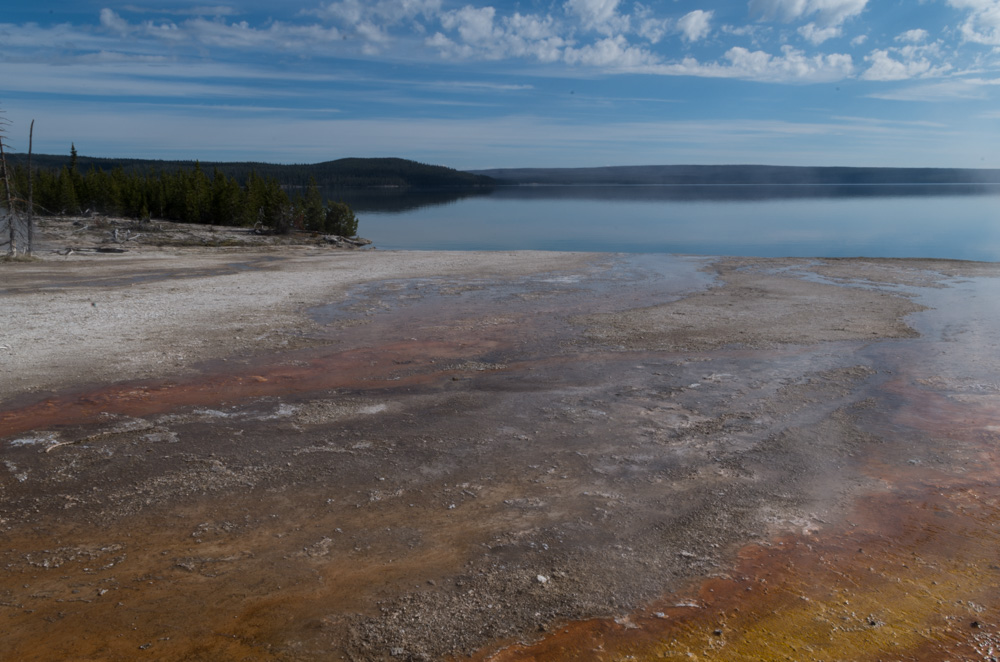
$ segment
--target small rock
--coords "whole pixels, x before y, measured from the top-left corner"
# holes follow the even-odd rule
[[[549,580],[550,579],[546,576],[540,574],[536,576],[536,581],[541,584],[546,584]]]

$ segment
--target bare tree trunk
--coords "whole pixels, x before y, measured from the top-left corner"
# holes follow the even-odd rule
[[[0,137],[0,177],[3,181],[6,194],[6,199],[8,214],[10,246],[9,251],[11,255],[16,256],[17,250],[16,240],[17,236],[16,218],[12,196],[9,176],[6,161],[2,137]]]
[[[32,160],[33,128],[34,124],[34,118],[31,122],[29,132],[29,146],[27,162],[28,176],[28,183],[27,238],[27,254],[31,255],[33,251],[34,219],[33,208],[33,183]]]

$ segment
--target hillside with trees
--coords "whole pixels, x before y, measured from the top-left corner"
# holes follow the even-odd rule
[[[277,233],[286,233],[295,229],[354,237],[357,232],[357,220],[351,208],[340,202],[324,201],[314,178],[309,178],[304,186],[288,189],[272,176],[261,176],[251,169],[243,182],[215,167],[210,175],[196,161],[193,167],[164,170],[115,167],[108,171],[92,165],[84,172],[74,149],[67,163],[56,169],[44,166],[32,168],[33,212],[39,215],[75,215],[87,213],[138,219],[153,218],[190,223],[251,226]],[[15,191],[29,191],[29,175],[27,166],[16,161],[12,169],[11,188]],[[26,207],[27,202],[22,199],[19,204]]]
[[[31,154],[32,213],[39,215],[75,215],[88,213],[137,219],[157,219],[199,224],[249,226],[281,234],[296,229],[350,237],[356,235],[358,222],[353,210],[343,202],[324,199],[324,193],[340,198],[338,191],[371,192],[418,190],[458,196],[489,190],[494,181],[487,177],[397,158],[348,158],[308,165],[288,165],[251,162],[214,162],[95,158],[78,155],[74,145],[69,155]],[[29,191],[28,154],[8,154],[12,191]],[[26,195],[15,196],[21,209],[27,211]]]
[[[109,173],[119,169],[128,174],[145,174],[156,172],[194,171],[197,167],[207,172],[217,172],[245,184],[252,174],[265,179],[274,179],[284,189],[306,188],[313,179],[321,190],[375,188],[381,187],[433,189],[488,187],[495,183],[491,178],[436,165],[430,165],[399,158],[346,158],[313,164],[299,164],[291,165],[256,162],[216,162],[115,159],[71,155],[34,154],[32,158],[34,167],[53,172],[74,166],[84,173],[92,170]],[[23,154],[7,155],[11,165],[26,165],[27,155]]]

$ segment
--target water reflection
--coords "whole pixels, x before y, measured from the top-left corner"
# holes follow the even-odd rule
[[[504,200],[548,200],[553,199],[643,201],[737,201],[791,199],[824,199],[902,197],[948,197],[1000,195],[1000,184],[972,184],[812,185],[679,185],[675,186],[645,185],[626,186],[620,185],[572,186],[544,185],[418,190],[391,187],[359,189],[331,189],[324,192],[326,198],[344,201],[360,212],[395,213],[454,203],[469,198],[492,198]]]
[[[1000,184],[944,185],[620,186],[501,186],[491,189],[462,189],[415,192],[398,189],[336,192],[331,196],[349,203],[358,211],[362,233],[382,249],[471,250],[550,250],[687,253],[700,255],[930,257],[991,261],[1000,259]]]
[[[408,189],[392,187],[352,189],[328,189],[322,192],[324,199],[346,202],[358,213],[372,212],[377,213],[401,213],[421,208],[451,204],[467,198],[490,196],[494,189],[490,188],[463,188],[414,191]]]
[[[911,185],[899,184],[895,185],[694,185],[672,186],[540,186],[498,187],[492,195],[497,198],[526,200],[549,199],[607,200],[647,202],[664,201],[694,201],[733,202],[757,200],[910,197],[963,196],[990,194],[1000,194],[1000,185],[978,184]]]

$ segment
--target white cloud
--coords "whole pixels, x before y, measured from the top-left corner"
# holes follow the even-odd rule
[[[485,43],[492,42],[495,36],[493,22],[497,11],[492,7],[475,8],[471,6],[466,6],[461,9],[443,14],[440,19],[442,25],[445,29],[458,32],[464,42],[469,43]]]
[[[348,25],[355,25],[365,21],[371,21],[376,18],[388,24],[396,24],[422,16],[429,18],[439,15],[441,8],[441,0],[379,0],[375,2],[358,0],[338,0],[321,6],[318,10],[304,10],[303,14],[338,20]]]
[[[865,80],[882,81],[890,81],[910,79],[927,73],[931,68],[930,62],[925,59],[913,60],[903,62],[893,59],[887,50],[877,49],[864,58],[871,65],[860,77]]]
[[[653,68],[649,72],[675,75],[686,75],[721,78],[737,78],[769,82],[790,82],[795,83],[826,82],[844,79],[853,74],[854,68],[852,57],[846,54],[831,54],[810,56],[786,44],[782,49],[781,55],[773,55],[763,51],[753,51],[740,47],[733,47],[727,51],[722,62],[702,63],[693,58],[686,58],[678,64],[661,65]]]
[[[871,66],[862,74],[861,79],[879,81],[890,81],[940,76],[953,70],[953,65],[947,62],[935,65],[935,61],[940,62],[942,58],[942,52],[940,41],[927,44],[913,42],[922,42],[926,37],[918,30],[904,33],[895,40],[908,43],[904,46],[873,50],[865,59]]]
[[[564,53],[564,59],[569,64],[581,64],[601,68],[630,70],[655,64],[657,59],[651,53],[640,47],[630,45],[622,35],[606,38],[593,44],[578,48],[567,48]]]
[[[791,22],[815,15],[815,23],[822,28],[840,25],[849,18],[859,15],[865,8],[868,0],[749,0],[750,14],[756,16],[763,20],[776,20],[784,22]]]
[[[358,23],[362,20],[366,13],[366,7],[358,0],[344,0],[340,2],[332,2],[318,10],[311,12],[320,16],[335,19],[349,25],[353,25]]]
[[[162,44],[157,47],[156,41],[171,44],[186,44],[199,47],[210,46],[225,49],[255,49],[265,52],[273,50],[303,53],[329,53],[332,47],[342,51],[344,34],[336,28],[315,24],[303,24],[273,21],[262,27],[256,27],[245,21],[231,22],[219,17],[208,19],[198,16],[176,23],[170,20],[146,21],[132,23],[106,7],[99,13],[102,29],[116,34],[119,39],[102,45],[99,50],[131,51],[137,58],[145,52],[161,52]],[[380,29],[368,23],[363,23],[356,28],[366,42],[383,43],[389,38]],[[79,29],[73,37],[59,40],[72,43],[81,50],[95,40]]]
[[[439,31],[424,41],[426,45],[438,51],[442,56],[463,59],[497,60],[510,57],[535,59],[548,63],[562,59],[564,49],[569,43],[559,36],[557,27],[551,17],[516,14],[497,20],[494,7],[475,8],[467,5],[461,9],[443,13],[440,20],[443,29],[457,34],[455,39]]]
[[[962,38],[965,41],[987,45],[1000,46],[1000,3],[995,0],[948,0],[948,4],[957,9],[968,11],[968,16],[961,27]]]
[[[245,49],[266,48],[293,51],[307,51],[323,44],[339,43],[343,35],[335,28],[327,28],[317,25],[295,25],[275,21],[264,29],[254,28],[245,21],[230,23],[220,20],[211,20],[196,18],[185,22],[180,26],[169,24],[155,25],[151,23],[144,24],[143,28],[147,34],[171,40],[188,41],[227,48]]]
[[[651,9],[639,3],[636,3],[633,17],[636,24],[635,31],[639,36],[654,44],[659,42],[671,29],[672,21],[668,18],[659,19],[654,17]]]
[[[516,57],[533,57],[542,62],[555,62],[560,58],[562,50],[568,43],[557,34],[553,19],[549,17],[542,18],[537,16],[516,14],[504,22],[505,30],[505,37],[507,52]]]
[[[364,55],[373,56],[379,53],[393,41],[388,28],[412,21],[411,27],[417,34],[425,34],[425,26],[417,21],[418,16],[427,19],[436,18],[441,12],[441,0],[378,0],[374,2],[361,0],[335,0],[312,10],[299,11],[300,16],[314,16],[339,23],[352,36],[361,42],[361,50]]]
[[[774,27],[760,23],[739,26],[729,25],[722,25],[719,29],[722,34],[739,37],[748,38],[751,45],[757,48],[764,47],[771,39],[775,31]]]
[[[798,33],[805,39],[816,45],[821,44],[829,39],[841,36],[842,32],[841,28],[832,26],[824,28],[819,28],[815,23],[811,22],[798,29]]]
[[[100,26],[0,26],[0,55],[21,54],[28,43],[54,61],[72,58],[60,44],[73,44],[77,53],[93,58],[115,58],[136,61],[168,53],[173,62],[187,57],[210,58],[225,49],[252,52],[259,56],[286,51],[305,57],[376,55],[492,61],[513,59],[618,72],[736,78],[760,81],[802,83],[837,80],[854,76],[873,81],[893,81],[941,75],[952,70],[943,54],[944,41],[929,42],[927,31],[913,28],[897,36],[893,45],[871,51],[863,63],[857,54],[807,52],[786,44],[777,52],[774,43],[789,36],[788,28],[762,23],[745,26],[713,26],[716,12],[698,9],[676,19],[658,14],[664,3],[646,5],[628,0],[548,0],[555,13],[507,13],[491,0],[456,2],[455,9],[443,10],[444,0],[334,0],[307,12],[299,12],[293,20],[254,23],[223,18],[220,6],[186,11],[187,19],[128,20],[107,7],[100,12]],[[843,21],[864,11],[868,0],[748,0],[752,11],[763,18],[802,21],[796,30],[807,41],[817,46],[844,34]],[[680,42],[707,42],[715,29],[729,37],[729,44],[743,44],[726,50],[710,40],[704,48],[717,48],[715,54],[679,59],[687,49]],[[953,5],[982,13],[1000,1],[946,0]],[[865,41],[864,34],[850,41],[856,47]]]
[[[711,21],[714,15],[714,11],[695,10],[682,17],[678,22],[678,26],[682,33],[683,38],[689,42],[699,41],[707,36],[711,29]]]
[[[105,8],[100,11],[100,22],[103,27],[124,36],[131,31],[131,27],[127,21],[110,9]]]
[[[743,72],[741,77],[759,80],[784,81],[808,81],[837,80],[850,75],[853,71],[853,62],[850,55],[833,54],[806,56],[803,52],[785,45],[782,49],[782,55],[775,57],[760,51],[753,52],[736,48],[730,50],[726,55],[732,64],[734,70]]]
[[[356,30],[357,34],[367,41],[379,44],[384,44],[390,41],[390,38],[383,28],[369,21],[363,21],[357,25]]]
[[[628,31],[630,24],[629,18],[618,13],[619,0],[566,0],[564,7],[567,14],[577,17],[586,30],[592,30],[604,35],[612,35]]]
[[[859,46],[863,44],[867,41],[868,37],[867,35],[859,35],[855,37],[850,42],[852,46]]]
[[[759,30],[758,26],[747,25],[741,26],[736,26],[725,24],[720,29],[723,33],[738,36],[755,36]]]
[[[925,29],[911,29],[897,36],[894,40],[899,42],[920,43],[926,41],[930,35]]]
[[[531,58],[550,63],[563,62],[567,64],[623,72],[669,75],[738,78],[775,82],[808,82],[840,80],[853,74],[854,66],[851,56],[837,53],[810,55],[789,46],[784,46],[778,56],[759,50],[752,51],[741,47],[731,48],[720,62],[702,63],[691,57],[675,63],[665,62],[659,54],[631,41],[623,34],[608,36],[591,43],[576,43],[560,36],[561,25],[551,17],[528,16],[498,17],[493,7],[476,8],[467,5],[460,9],[444,12],[440,19],[442,30],[425,39],[425,44],[449,58],[497,60],[510,57]],[[713,12],[697,10],[678,20],[674,30],[686,41],[703,40],[710,32]],[[595,16],[607,18],[616,16],[617,4],[591,5]]]

